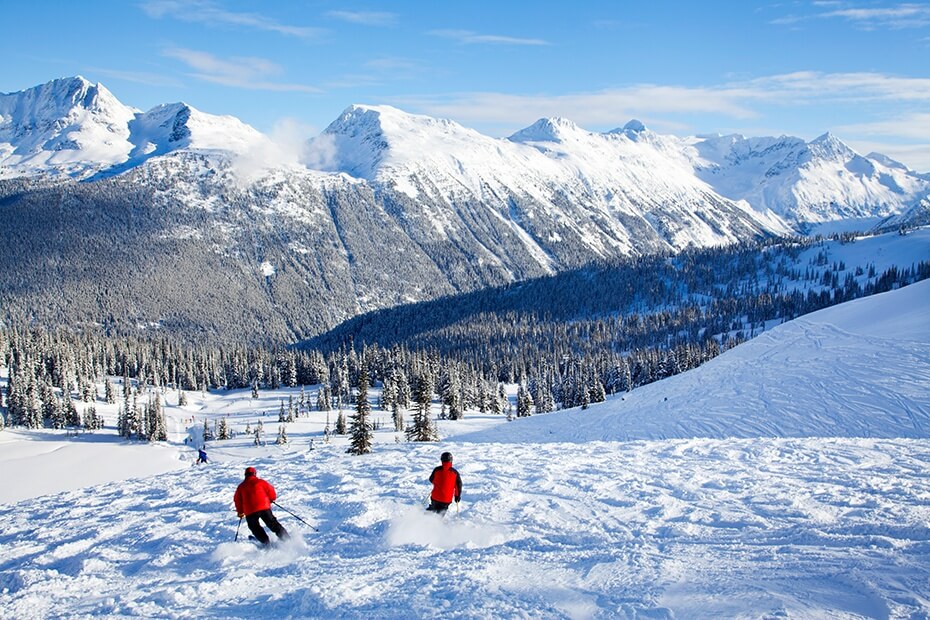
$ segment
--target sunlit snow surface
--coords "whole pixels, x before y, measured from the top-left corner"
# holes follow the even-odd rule
[[[193,451],[182,442],[189,426],[195,438],[204,418],[226,414],[238,429],[259,417],[261,407],[270,439],[283,391],[252,401],[248,392],[192,394],[186,410],[171,406],[173,448],[99,443],[96,458],[114,471],[111,483],[76,489],[86,470],[78,463],[55,469],[57,449],[30,458],[21,432],[0,432],[6,489],[57,470],[63,492],[15,501],[0,506],[0,618],[81,617],[674,618],[920,618],[930,616],[930,339],[930,281],[826,310],[783,325],[693,371],[580,411],[540,415],[510,423],[474,415],[461,422],[441,422],[442,444],[394,444],[392,432],[380,430],[373,455],[347,456],[343,438],[326,445],[318,434],[325,420],[319,411],[288,426],[291,445],[254,448],[247,437],[210,444],[211,465],[192,467]],[[235,536],[238,522],[230,500],[246,463],[278,488],[280,504],[320,530],[308,529],[282,508],[275,511],[295,538],[266,552]],[[429,472],[445,449],[451,450],[466,485],[460,511],[452,508],[445,519],[423,512]],[[164,473],[143,477],[138,464],[174,449],[175,459]],[[92,441],[56,437],[64,446]]]

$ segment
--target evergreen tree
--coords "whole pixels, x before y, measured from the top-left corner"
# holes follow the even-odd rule
[[[112,383],[108,377],[106,377],[104,385],[104,398],[106,403],[111,404],[116,404],[116,393]]]
[[[69,394],[64,394],[63,409],[65,425],[66,427],[75,428],[80,428],[83,424],[80,414],[75,404]]]
[[[165,415],[162,406],[159,392],[156,390],[152,399],[146,406],[146,436],[149,441],[167,441],[167,425]]]
[[[265,445],[263,424],[261,420],[259,420],[254,430],[254,437],[253,444],[256,446],[263,446]]]
[[[533,400],[527,388],[521,384],[518,386],[517,397],[517,402],[516,413],[517,417],[527,417],[532,414]]]
[[[414,395],[415,407],[413,411],[413,420],[411,426],[407,428],[406,435],[409,441],[423,442],[438,441],[438,435],[433,426],[430,414],[430,407],[432,399],[432,388],[428,375],[422,374],[417,377]]]
[[[335,433],[339,435],[345,435],[347,432],[347,428],[346,419],[344,413],[340,410],[338,413],[335,428]]]
[[[372,452],[373,433],[369,418],[371,409],[368,399],[368,385],[369,377],[367,369],[363,367],[360,371],[358,379],[358,393],[356,397],[356,406],[355,413],[352,417],[350,446],[347,450],[348,453],[359,455]]]
[[[497,406],[501,412],[508,412],[511,408],[509,398],[507,394],[506,389],[503,383],[499,383],[498,386],[497,397],[498,402]]]
[[[84,429],[89,431],[98,430],[103,428],[103,421],[97,412],[95,407],[93,404],[89,404],[84,410],[83,419],[83,425]]]
[[[203,424],[202,433],[204,442],[210,441],[215,439],[215,435],[210,428],[208,420],[205,417]]]
[[[117,424],[118,435],[126,439],[130,438],[131,434],[127,412],[121,404],[118,411]]]
[[[288,439],[286,431],[286,424],[279,424],[278,433],[275,443],[278,445],[284,445],[288,443]]]
[[[321,387],[317,394],[317,409],[320,411],[324,411],[329,412],[332,408],[330,390],[328,386],[321,386]]]
[[[219,420],[217,435],[217,440],[226,440],[231,438],[230,431],[228,422],[225,416]]]

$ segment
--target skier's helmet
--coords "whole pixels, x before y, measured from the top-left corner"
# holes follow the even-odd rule
[[[245,477],[256,476],[257,472],[255,468],[251,466],[250,466],[245,469]]]
[[[452,455],[450,452],[444,452],[443,454],[442,452],[440,459],[442,463],[451,462],[453,461]]]

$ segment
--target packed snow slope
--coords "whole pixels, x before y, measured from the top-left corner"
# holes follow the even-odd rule
[[[540,415],[510,423],[474,414],[459,422],[439,422],[444,441],[437,444],[396,443],[393,431],[377,430],[374,453],[359,457],[345,454],[345,438],[323,441],[324,414],[315,411],[288,425],[289,445],[253,446],[249,436],[209,444],[210,465],[189,466],[202,423],[225,416],[236,431],[264,419],[270,436],[275,426],[258,412],[297,392],[263,393],[256,403],[247,392],[191,394],[188,406],[168,406],[178,461],[161,475],[122,480],[122,475],[141,475],[129,458],[102,444],[99,458],[112,464],[112,482],[76,489],[82,466],[59,470],[62,492],[0,505],[0,618],[92,617],[239,618],[267,617],[338,618],[926,618],[930,613],[930,449],[927,443],[930,330],[927,309],[930,281],[826,310],[776,328],[690,373],[648,386],[583,411]],[[254,465],[280,492],[276,513],[294,537],[266,551],[244,540],[230,500],[245,465]],[[423,512],[428,475],[443,450],[451,450],[464,481],[463,502],[443,519]],[[42,435],[2,432],[6,471],[19,471],[9,451],[26,437],[42,443]],[[62,450],[28,464],[42,471]]]
[[[585,411],[573,410],[557,416],[547,416],[544,421],[522,421],[460,440],[507,442],[578,442],[676,438],[833,437],[930,437],[930,281],[926,280],[893,292],[860,299],[816,312],[780,325],[693,370],[640,388]]]

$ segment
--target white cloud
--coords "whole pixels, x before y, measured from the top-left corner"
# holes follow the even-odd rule
[[[124,81],[159,87],[175,87],[180,86],[180,82],[176,79],[158,74],[135,71],[128,71],[98,68],[88,68],[88,73],[98,74],[106,77]]]
[[[814,6],[823,9],[830,9],[808,15],[801,15],[793,14],[772,20],[771,23],[779,25],[794,25],[802,22],[825,19],[840,19],[850,23],[857,28],[868,30],[922,28],[930,25],[930,5],[918,3],[903,3],[892,6],[875,8],[846,6],[838,2],[814,2]]]
[[[826,18],[841,18],[851,22],[860,27],[868,29],[889,28],[893,29],[918,28],[930,25],[930,5],[924,4],[912,4],[908,3],[891,7],[875,8],[842,8],[820,14],[819,17]]]
[[[280,66],[266,59],[251,57],[235,57],[228,59],[221,59],[207,52],[178,48],[171,48],[164,51],[162,55],[180,60],[195,71],[190,76],[205,81],[243,89],[297,92],[320,92],[318,88],[300,84],[270,81],[269,77],[283,73]]]
[[[169,17],[183,21],[213,25],[223,24],[273,32],[284,35],[302,38],[316,38],[325,31],[319,28],[296,26],[284,24],[260,14],[228,11],[207,0],[148,0],[139,5],[150,17],[157,18]]]
[[[535,38],[524,38],[502,35],[481,34],[466,30],[441,29],[430,31],[429,34],[444,38],[452,39],[464,44],[497,44],[531,46],[545,46],[550,44],[547,41]]]
[[[319,163],[321,155],[318,151],[311,151],[308,137],[316,132],[314,128],[294,119],[286,118],[278,121],[265,139],[256,143],[238,155],[233,162],[233,167],[237,177],[247,183],[254,181],[268,171],[284,167]]]
[[[779,98],[788,101],[795,97],[800,97],[821,100],[829,98],[851,101],[880,100],[915,101],[930,101],[930,78],[914,78],[867,72],[849,73],[828,73],[808,71],[757,78],[746,83],[746,88],[758,91],[760,96],[768,98]]]
[[[357,11],[333,10],[326,13],[326,15],[332,18],[351,23],[373,26],[393,26],[397,21],[397,15],[389,12],[371,12]]]

